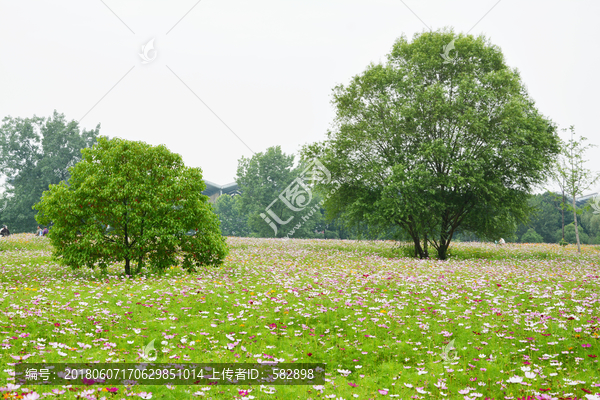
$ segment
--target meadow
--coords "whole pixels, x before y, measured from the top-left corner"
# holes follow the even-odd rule
[[[421,260],[404,257],[405,247],[398,248],[393,242],[227,238],[231,251],[224,265],[190,275],[175,267],[160,275],[147,272],[133,279],[124,278],[122,265],[113,264],[105,274],[87,269],[73,270],[53,261],[48,240],[30,235],[16,235],[0,239],[1,294],[0,311],[2,398],[112,399],[137,398],[172,399],[413,399],[600,399],[600,297],[599,282],[600,246],[584,246],[580,256],[574,246],[514,244],[454,243],[449,261]],[[326,384],[307,386],[177,386],[18,386],[13,383],[16,363],[51,362],[140,362],[142,349],[154,338],[159,362],[246,362],[263,358],[288,363],[325,362]]]

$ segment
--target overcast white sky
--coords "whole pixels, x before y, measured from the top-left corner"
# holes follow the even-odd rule
[[[497,0],[450,1],[420,0],[304,0],[300,1],[178,0],[174,1],[138,0],[86,0],[20,1],[0,0],[0,116],[49,116],[55,109],[90,129],[101,122],[101,134],[163,145],[182,155],[187,165],[202,168],[205,179],[222,184],[235,180],[238,159],[280,144],[286,153],[296,152],[306,143],[323,140],[335,113],[330,103],[331,88],[340,83],[346,83],[370,63],[384,61],[396,38],[403,34],[410,38],[417,32],[451,26],[458,32],[487,35],[504,53],[510,66],[517,68],[541,112],[562,127],[575,125],[577,132],[599,145],[598,112],[599,75],[600,2],[596,0],[533,1]],[[145,65],[138,55],[143,45],[153,38],[156,58]],[[591,169],[600,170],[600,148],[588,154]]]

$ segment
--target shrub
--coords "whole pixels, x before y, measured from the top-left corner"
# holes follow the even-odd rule
[[[531,228],[527,230],[527,231],[521,238],[521,243],[543,243],[543,237],[536,232],[533,228]]]
[[[181,261],[183,268],[191,272],[201,265],[220,265],[227,252],[226,242],[220,232],[218,218],[208,202],[208,197],[201,194],[205,187],[200,169],[185,167],[180,155],[172,153],[164,146],[151,146],[145,143],[101,137],[94,147],[82,150],[82,160],[70,169],[71,177],[68,185],[63,181],[44,192],[41,200],[34,208],[38,209],[37,221],[42,224],[54,224],[48,235],[54,248],[54,256],[62,262],[75,268],[83,266],[106,268],[109,262],[124,261],[126,275],[133,275],[147,265],[155,270],[160,271]],[[131,262],[137,262],[137,269],[131,270]]]

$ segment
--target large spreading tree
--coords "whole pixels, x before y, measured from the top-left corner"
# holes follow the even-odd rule
[[[179,264],[190,272],[201,266],[222,264],[227,252],[227,246],[219,228],[219,221],[206,196],[201,194],[205,187],[200,168],[186,168],[180,155],[172,153],[164,145],[152,146],[145,143],[101,137],[93,148],[82,150],[82,160],[70,169],[70,181],[51,186],[35,207],[39,212],[36,218],[41,224],[52,224],[49,234],[56,258],[75,268],[84,266],[106,268],[111,262],[124,262],[125,275],[133,275],[145,267],[158,271]]]
[[[11,232],[34,232],[36,227],[35,213],[31,206],[38,202],[43,192],[52,184],[57,184],[62,180],[69,181],[69,168],[80,160],[81,149],[91,147],[99,134],[100,124],[93,130],[81,130],[77,121],[67,121],[64,115],[54,111],[53,116],[46,118],[39,117],[25,118],[5,117],[0,126],[0,177],[5,179],[5,190],[0,201],[0,222],[9,226]]]
[[[428,257],[428,245],[435,247],[440,259],[445,259],[454,234],[461,230],[491,239],[512,234],[518,221],[524,221],[529,211],[527,200],[532,189],[546,180],[551,162],[560,151],[555,125],[539,113],[524,86],[517,71],[507,66],[501,50],[483,37],[459,35],[446,30],[416,34],[411,43],[403,36],[394,45],[384,64],[371,65],[348,84],[334,88],[333,103],[336,109],[335,121],[326,141],[306,146],[302,154],[307,158],[318,157],[332,173],[332,181],[320,188],[326,191],[339,184],[341,188],[324,203],[330,217],[340,215],[350,222],[368,221],[375,224],[400,227],[414,242],[416,256]],[[441,57],[444,47],[453,41],[455,49],[446,58]]]

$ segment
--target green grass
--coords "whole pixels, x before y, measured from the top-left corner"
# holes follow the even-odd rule
[[[29,251],[44,250],[51,251],[52,249],[48,238],[44,237],[36,236],[32,234],[14,234],[8,237],[0,237],[0,251]]]
[[[0,312],[0,360],[4,384],[10,383],[8,372],[14,369],[14,356],[32,355],[25,362],[141,362],[138,352],[154,338],[160,362],[248,362],[268,356],[295,362],[325,362],[328,381],[322,389],[311,386],[275,386],[275,392],[268,394],[257,386],[211,386],[209,390],[187,386],[119,387],[116,395],[101,391],[97,397],[124,398],[126,393],[152,392],[153,398],[176,399],[201,398],[225,399],[242,398],[241,389],[258,399],[320,399],[324,398],[371,399],[382,397],[463,399],[466,388],[487,398],[521,397],[549,387],[552,397],[600,391],[598,365],[600,329],[598,300],[599,253],[597,247],[585,246],[581,256],[571,246],[525,245],[454,244],[450,261],[424,260],[397,256],[403,253],[391,242],[253,239],[229,238],[231,252],[224,266],[189,275],[176,267],[159,276],[147,271],[135,279],[124,279],[121,264],[114,263],[105,274],[89,270],[73,270],[52,262],[48,240],[19,235],[0,241],[1,292]],[[441,355],[452,339],[460,359],[446,365]],[[59,397],[68,400],[90,387],[74,386]],[[40,394],[49,393],[52,387],[26,386]],[[532,386],[507,382],[516,374]],[[233,336],[238,342],[231,352],[227,347]],[[104,349],[103,342],[115,344],[113,349]],[[570,385],[568,380],[586,382]]]

